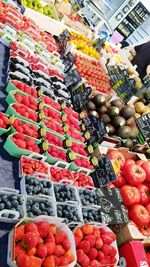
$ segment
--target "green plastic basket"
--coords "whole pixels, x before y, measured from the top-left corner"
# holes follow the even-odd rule
[[[61,160],[60,158],[56,158],[52,156],[48,153],[48,152],[47,150],[44,154],[47,158],[46,162],[48,162],[48,163],[53,165],[57,163],[59,161],[61,161],[63,163],[64,162],[65,164],[65,161]],[[66,152],[64,149],[58,148],[61,150],[65,151]],[[52,144],[51,146],[53,146]]]
[[[15,128],[11,125],[9,134],[12,134],[17,132]],[[31,126],[32,125],[36,126],[39,130],[40,128],[41,125],[40,124],[38,125],[33,124],[35,123],[28,122]],[[22,121],[20,122],[25,122],[26,124],[27,121],[24,119],[22,119],[18,118]],[[30,135],[29,137],[31,137]]]
[[[8,104],[17,103],[17,102],[14,96],[15,93],[20,93],[22,95],[27,95],[23,92],[18,90],[15,90],[12,92],[13,91],[9,92],[9,93],[6,98],[6,101]]]
[[[47,128],[45,124],[41,121],[41,126],[45,128],[46,132],[48,132],[52,133],[58,137],[62,139],[64,138],[64,135],[60,134],[57,132],[49,128]]]
[[[9,136],[8,136],[6,141],[3,147],[4,147],[5,150],[12,156],[19,158],[23,155],[27,155],[26,156],[30,155],[33,151],[28,150],[20,148],[15,144],[11,138],[13,135],[13,134]],[[34,140],[36,144],[40,144],[41,142],[41,140],[33,139]]]
[[[34,124],[36,126],[40,125],[38,123],[33,121],[29,119],[24,117],[15,111],[13,107],[13,104],[10,104],[7,109],[6,112],[7,115],[12,115],[13,113],[14,116],[24,120],[27,122]]]
[[[6,134],[10,131],[11,127],[10,127],[6,129],[0,127],[0,136],[3,136],[1,135]]]
[[[15,90],[19,90],[18,89],[13,83],[9,82],[6,88],[6,90],[8,93]]]
[[[69,166],[69,170],[74,171],[76,171],[80,169],[80,167],[76,165],[76,164],[72,162]]]

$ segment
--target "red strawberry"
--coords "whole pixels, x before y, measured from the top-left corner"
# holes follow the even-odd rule
[[[49,224],[45,221],[42,221],[37,223],[38,231],[40,235],[40,237],[46,237],[48,233],[49,228]]]
[[[46,242],[48,243],[45,243],[46,248],[47,246],[47,254],[48,256],[53,254],[55,250],[55,243],[51,242]]]
[[[88,252],[88,256],[91,261],[95,259],[96,259],[98,253],[97,249],[93,248],[91,248],[89,254]]]
[[[74,235],[81,238],[82,240],[83,238],[83,233],[80,227],[79,227],[75,230]]]
[[[59,265],[62,266],[67,266],[69,264],[69,260],[67,256],[63,256],[59,258],[61,259],[60,260]]]
[[[22,239],[24,235],[24,229],[25,229],[24,225],[21,225],[17,227],[15,231],[15,241],[18,241]]]
[[[26,225],[25,226],[25,233],[28,232],[38,232],[38,229],[36,224],[32,222],[30,222]]]
[[[40,237],[39,236],[37,245],[40,245],[44,243],[44,240]]]
[[[98,252],[97,258],[100,263],[105,257],[104,254],[100,249]]]
[[[29,257],[30,259],[30,267],[41,267],[42,265],[42,259],[38,258],[40,257],[31,256]],[[23,265],[23,267],[24,267],[24,266]]]
[[[90,265],[91,267],[89,258],[86,254],[84,258],[81,262],[80,265],[83,267],[88,267]]]
[[[55,243],[55,239],[54,235],[50,232],[49,231],[46,237],[45,242],[51,242]]]
[[[22,254],[18,256],[17,259],[17,266],[20,267],[31,267],[30,264],[30,260],[29,256]]]
[[[65,254],[65,252],[64,248],[60,245],[56,245],[55,248],[54,255],[58,256],[59,257]]]
[[[26,250],[20,245],[22,244],[17,244],[15,247],[15,257],[16,259],[19,255],[23,254],[26,254]]]
[[[94,261],[91,261],[90,267],[101,267],[102,265],[96,260],[92,260]],[[104,264],[104,266],[105,266],[105,265]]]
[[[58,234],[57,233],[57,228],[55,224],[50,224],[49,227],[49,232],[53,234],[54,235]]]
[[[82,262],[85,256],[85,254],[83,250],[81,249],[77,249],[76,253],[77,251],[77,262],[80,262],[78,263]]]
[[[90,234],[94,233],[93,232],[93,226],[89,224],[87,224],[82,227],[82,231],[85,235]]]
[[[26,142],[19,139],[16,139],[15,142],[15,144],[19,147],[23,149],[26,149]]]
[[[85,240],[81,241],[81,242],[79,246],[79,248],[83,250],[85,254],[86,253],[87,254],[89,252],[90,248],[90,242],[86,240]]]
[[[102,240],[104,244],[110,245],[113,241],[112,237],[107,235],[107,232],[106,234],[102,234],[101,237]]]
[[[82,239],[76,236],[74,236],[76,248],[78,248],[80,244],[81,240]]]
[[[30,256],[34,256],[36,253],[36,247],[34,247],[32,248],[27,251],[27,255]]]
[[[59,266],[60,260],[57,256],[54,255],[53,257],[54,257],[56,267],[57,266]]]
[[[23,239],[22,240],[24,245],[29,249],[35,247],[36,247],[37,243],[38,243],[38,239],[39,237],[37,233],[31,232],[27,232],[23,237]]]
[[[48,253],[47,248],[48,247],[44,244],[42,244],[38,246],[36,253],[40,258],[45,258],[47,255],[47,251]]]
[[[64,239],[68,237],[67,236],[65,232],[63,231],[60,232],[55,235],[55,240],[56,244],[61,244]]]
[[[90,246],[93,247],[94,247],[94,246],[96,242],[96,237],[92,234],[88,234],[90,235],[86,235],[84,239],[89,241],[90,242]]]
[[[55,264],[55,260],[54,256],[47,256],[49,257],[45,258],[42,264],[42,267],[55,267],[56,265]]]
[[[103,242],[101,238],[98,238],[96,241],[95,246],[97,249],[101,249],[103,246]]]
[[[25,140],[25,136],[24,135],[20,133],[16,133],[15,136],[16,139],[19,139],[23,141]]]
[[[66,251],[70,249],[71,248],[71,244],[69,240],[67,238],[63,240],[61,244],[62,244],[63,247]]]

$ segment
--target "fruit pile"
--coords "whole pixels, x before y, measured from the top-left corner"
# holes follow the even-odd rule
[[[82,205],[85,206],[92,205],[90,206],[94,205],[98,205],[97,200],[97,195],[95,190],[79,189],[79,194]]]
[[[52,181],[57,182],[61,182],[63,180],[69,180],[73,181],[73,182],[75,186],[84,187],[89,186],[93,186],[93,182],[91,177],[82,172],[74,172],[70,170],[66,169],[63,169],[55,167],[52,167],[50,168],[51,176]]]
[[[80,154],[86,157],[88,156],[88,153],[85,151],[84,146],[84,145],[76,143],[72,143],[71,149],[78,154]]]
[[[68,133],[72,138],[82,142],[84,143],[85,139],[83,136],[81,136],[79,132],[75,131],[76,130],[71,127],[69,127]]]
[[[44,107],[43,110],[44,114],[47,118],[51,118],[55,119],[56,122],[61,123],[61,117],[60,113],[57,112],[50,108],[46,107]]]
[[[27,85],[28,84],[19,81],[13,80],[11,82],[16,88],[17,89],[18,89],[23,92],[27,94],[28,95],[33,96],[31,97],[37,98],[38,96],[37,97],[37,92],[35,88]]]
[[[70,107],[67,107],[62,111],[66,112],[64,113],[68,115],[66,116],[71,116],[75,118],[77,121],[79,118],[79,114],[76,112]]]
[[[26,118],[32,121],[37,122],[38,120],[38,114],[34,111],[33,111],[24,105],[23,104],[15,103],[17,104],[12,104],[11,106],[15,111],[16,112],[17,112],[19,116],[23,116],[21,117]]]
[[[116,242],[116,237],[114,233],[107,227],[101,226],[100,227],[87,224],[86,224],[81,227],[77,227],[74,232],[75,242],[76,242],[77,254],[77,261],[80,266],[84,267],[91,266],[89,267],[113,266],[117,263],[118,260],[117,255]]]
[[[85,223],[94,222],[99,222],[97,223],[101,222],[101,217],[100,208],[91,208],[86,207],[82,208],[82,213],[83,219]]]
[[[64,230],[58,228],[55,224],[51,224],[45,221],[41,221],[37,222],[28,221],[27,223],[23,223],[19,225],[15,228],[15,256],[17,267],[48,267],[67,266],[74,261],[75,256],[72,251],[72,244],[68,235]]]
[[[13,95],[18,103],[20,103],[35,111],[37,111],[38,104],[36,100],[30,95],[30,96],[23,95],[22,93],[16,92],[17,93],[13,93]]]
[[[49,143],[52,144],[53,144],[59,147],[63,147],[63,141],[55,135],[51,133],[47,133],[44,137],[47,141],[48,140]]]
[[[117,176],[117,180],[112,184],[116,187],[119,187],[122,195],[123,201],[128,211],[128,214],[131,220],[136,224],[138,229],[145,235],[150,235],[150,179],[150,161],[140,160],[126,159],[122,153],[116,150],[111,150],[108,154],[111,160],[115,160],[115,159],[119,160],[120,164],[120,171]]]
[[[29,195],[33,196],[36,195],[34,196],[42,195],[53,196],[52,184],[51,181],[43,179],[39,179],[33,176],[34,177],[30,176],[25,176],[24,181],[24,185],[23,192],[25,188],[25,190],[28,196]]]
[[[75,64],[79,73],[81,77],[85,79],[87,84],[90,86],[94,87],[96,90],[107,94],[111,89],[110,83],[109,82],[109,78],[105,70],[100,61],[96,61],[88,59],[84,60],[86,59],[82,56],[75,54],[73,54],[76,59],[76,63]]]
[[[54,146],[52,146],[50,145],[47,151],[48,151],[48,152],[52,157],[64,160],[65,162],[66,160],[66,153],[64,149],[59,149],[58,147]]]
[[[84,157],[77,157],[74,161],[74,162],[77,166],[84,167],[84,168],[92,170],[94,168],[93,165],[92,166],[88,158]]]
[[[24,149],[38,153],[40,153],[40,149],[33,138],[29,137],[28,137],[25,135],[21,133],[17,133],[10,136],[10,137],[13,142],[20,148]]]
[[[41,96],[41,100],[46,104],[50,106],[59,111],[61,110],[61,108],[60,104],[55,101],[50,97],[45,95],[44,94],[42,98]]]
[[[0,128],[7,129],[8,128],[10,123],[9,120],[9,119],[4,113],[0,112]]]
[[[57,216],[61,218],[65,218],[65,223],[68,224],[73,222],[77,223],[82,222],[82,215],[80,214],[80,210],[78,206],[77,205],[61,204],[57,204]]]
[[[99,54],[93,46],[91,41],[87,38],[81,34],[75,33],[76,32],[71,32],[71,37],[70,42],[74,45],[76,49],[89,56],[96,59],[99,59]]]
[[[33,218],[40,215],[51,216],[56,216],[54,208],[53,200],[49,198],[49,199],[45,197],[41,198],[35,197],[28,196],[27,198],[26,205],[27,216],[30,218]]]
[[[14,219],[15,215],[16,214],[11,213],[11,212],[16,211],[20,214],[19,215],[18,218],[21,219],[25,216],[24,205],[24,199],[21,195],[17,194],[15,194],[8,192],[8,193],[4,191],[0,191],[0,210],[2,214],[1,213],[1,218],[6,218],[11,220]],[[10,211],[10,213],[8,212]]]
[[[38,177],[39,177],[39,174],[41,178],[42,176],[43,178],[42,174],[44,174],[48,176],[49,178],[49,165],[43,161],[38,160],[31,158],[23,156],[22,155],[20,163],[21,175],[27,174],[28,175],[32,175],[38,173]],[[41,175],[40,175],[39,173],[41,173]]]
[[[77,120],[75,120],[72,116],[68,114],[66,121],[66,124],[71,127],[75,130],[80,131],[80,127]]]
[[[66,202],[70,201],[77,202],[78,200],[77,194],[76,192],[76,188],[72,186],[68,185],[60,184],[54,184],[54,189],[55,197],[57,202]]]
[[[38,139],[38,128],[36,126],[29,123],[25,121],[18,118],[15,118],[13,123],[12,124],[13,128],[19,133],[21,133],[32,137],[36,139]]]
[[[42,124],[43,122],[44,124],[47,128],[52,130],[62,135],[64,135],[64,133],[61,125],[56,122],[54,118],[53,120],[52,117],[50,120],[46,119],[42,120]]]

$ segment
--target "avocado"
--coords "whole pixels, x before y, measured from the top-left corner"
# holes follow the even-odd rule
[[[106,114],[101,114],[100,116],[99,114],[99,118],[105,123],[103,124],[108,124],[111,120],[109,116]]]
[[[119,115],[120,111],[118,107],[113,106],[108,109],[108,113],[110,117],[114,117]]]
[[[107,132],[109,135],[113,135],[115,133],[115,129],[114,126],[110,125],[112,124],[107,124],[106,127]]]
[[[125,142],[122,142],[122,145],[128,148],[129,148],[133,147],[133,143],[132,139],[128,138]]]
[[[126,139],[130,137],[131,135],[131,128],[128,126],[123,126],[118,129],[118,134],[122,139]]]
[[[106,100],[105,96],[104,96],[100,94],[99,94],[95,96],[94,95],[93,101],[97,107],[99,107],[103,105],[104,105],[104,104]]]
[[[90,111],[89,114],[97,118],[98,120],[99,118],[99,114],[95,111]]]
[[[117,116],[113,118],[112,123],[114,127],[120,127],[125,125],[126,124],[126,120],[121,116]]]
[[[103,114],[107,112],[107,109],[104,105],[102,106],[98,108],[97,107],[97,111],[99,114]]]
[[[90,100],[87,104],[88,111],[89,110],[96,110],[96,108],[95,104],[91,101]]]
[[[114,106],[118,107],[120,111],[122,109],[123,105],[122,101],[120,99],[116,99],[112,101],[111,100],[111,105]]]
[[[111,107],[111,103],[108,101],[107,100],[104,104],[107,109],[109,109]]]
[[[133,107],[126,106],[124,107],[123,107],[121,111],[121,115],[126,119],[128,119],[135,115],[135,111]]]

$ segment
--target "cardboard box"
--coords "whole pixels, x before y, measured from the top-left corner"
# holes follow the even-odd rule
[[[120,259],[120,266],[133,267],[149,267],[149,266],[146,254],[144,248],[144,247],[141,241],[131,241],[133,242],[129,242],[123,246],[119,249],[119,253],[121,258]]]

